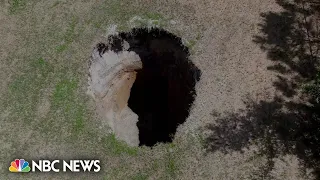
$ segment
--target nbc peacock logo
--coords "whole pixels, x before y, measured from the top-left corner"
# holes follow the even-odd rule
[[[30,167],[28,162],[23,159],[14,159],[16,160],[11,162],[11,166],[9,167],[9,171],[12,172],[30,172]]]

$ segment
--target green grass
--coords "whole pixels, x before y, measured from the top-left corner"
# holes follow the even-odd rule
[[[169,156],[168,163],[167,161],[166,171],[169,176],[169,177],[174,178],[176,177],[176,173],[178,172],[176,172],[178,168],[175,160],[172,156]]]
[[[116,0],[111,0],[105,3],[109,3],[107,4],[109,5],[105,6],[107,11],[108,9],[109,11],[109,13],[112,14],[112,18],[115,22],[124,23],[131,17],[132,17],[133,14],[137,12],[135,9],[129,7],[126,1],[121,1],[123,2]]]
[[[66,50],[68,47],[73,41],[77,35],[75,32],[75,29],[78,22],[78,19],[74,17],[73,18],[71,22],[70,22],[66,32],[63,39],[63,44],[57,46],[56,49],[57,52],[60,53]]]
[[[138,148],[134,147],[132,147],[128,146],[125,142],[118,140],[116,138],[114,134],[110,135],[105,138],[104,139],[105,148],[110,152],[115,155],[128,154],[126,155],[135,156],[138,154]]]
[[[9,97],[7,100],[8,106],[11,106],[13,111],[17,118],[22,118],[28,121],[33,120],[35,113],[36,105],[41,95],[41,89],[45,88],[45,85],[49,78],[50,73],[53,71],[52,66],[46,62],[42,57],[36,60],[32,60],[29,64],[25,69],[22,75],[18,76],[9,86]]]
[[[81,105],[82,106],[77,107],[75,114],[75,122],[73,126],[74,131],[77,133],[81,132],[84,128],[85,127],[84,124],[84,120],[85,120],[84,116],[85,112],[85,108]]]
[[[111,170],[107,172],[107,175],[103,178],[106,180],[123,179],[128,179],[127,173],[131,172],[130,171],[128,168],[128,164],[118,164],[120,165],[116,165],[118,166],[111,169]]]
[[[190,50],[191,49],[195,46],[196,42],[195,40],[190,40],[189,42],[188,40],[187,46]]]
[[[78,86],[78,81],[75,79],[67,79],[67,78],[62,80],[56,84],[55,89],[53,93],[52,100],[54,106],[55,112],[60,112],[58,113],[54,113],[61,116],[68,121],[74,122],[72,124],[72,129],[75,134],[77,134],[81,132],[85,127],[85,126],[84,122],[86,118],[85,115],[87,110],[84,105],[81,101],[81,98],[78,98],[77,95],[76,91],[79,85]]]
[[[59,53],[60,53],[66,50],[68,46],[67,44],[61,44],[63,45],[59,45],[56,47],[56,51]]]
[[[140,172],[139,173],[135,175],[130,179],[135,180],[147,180],[148,179],[148,175],[144,173]]]
[[[53,8],[57,6],[61,3],[61,1],[57,1],[50,7]]]
[[[42,132],[50,132],[52,127],[61,125],[71,121],[74,132],[79,132],[84,128],[84,124],[86,109],[80,98],[77,98],[76,91],[78,87],[78,81],[74,78],[64,78],[65,73],[61,73],[64,75],[59,75],[59,72],[55,72],[52,64],[50,64],[42,58],[31,61],[24,71],[22,75],[17,77],[9,86],[9,94],[10,98],[7,99],[7,104],[13,111],[12,115],[16,118],[22,119],[29,125],[36,117],[36,110],[40,100],[44,94],[43,90],[51,87],[57,79],[56,78],[62,79],[56,83],[51,97],[52,106],[50,118],[47,117],[45,124],[40,124],[34,127],[42,129]],[[62,124],[55,120],[57,119],[61,119],[65,119]]]
[[[78,85],[77,81],[73,79],[64,79],[56,84],[55,89],[53,95],[53,101],[56,105],[67,106],[69,105],[67,103],[73,100],[74,96],[74,92],[76,89]]]
[[[185,46],[188,47],[189,50],[191,54],[194,54],[195,52],[195,46],[201,38],[201,34],[199,33],[197,33],[197,35],[194,39],[188,40],[184,42]]]
[[[197,134],[196,137],[196,141],[199,143],[200,147],[205,148],[206,143],[206,139],[205,139],[204,135],[200,134]]]
[[[9,10],[11,14],[15,14],[19,12],[20,11],[24,10],[26,6],[27,0],[9,0],[9,4],[10,4]]]
[[[151,12],[146,12],[145,14],[144,12],[144,17],[149,18],[147,19],[158,20],[165,19],[163,15],[159,13]]]
[[[165,166],[166,178],[173,179],[174,179],[177,177],[179,168],[179,158],[182,158],[181,151],[180,147],[175,143],[169,143],[165,145],[167,153],[166,155],[165,162]]]

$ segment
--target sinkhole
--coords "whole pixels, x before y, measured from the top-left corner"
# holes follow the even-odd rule
[[[189,115],[190,108],[196,96],[195,85],[200,80],[201,72],[189,59],[189,52],[188,47],[184,46],[180,38],[169,32],[162,29],[154,28],[135,28],[128,32],[121,32],[116,35],[112,35],[108,37],[108,43],[101,43],[96,46],[100,56],[108,51],[119,53],[123,51],[134,52],[138,55],[142,63],[142,68],[138,68],[134,69],[135,75],[135,79],[131,87],[130,94],[128,98],[127,105],[138,117],[137,126],[139,133],[139,145],[152,146],[159,142],[171,142],[178,126],[183,123]]]

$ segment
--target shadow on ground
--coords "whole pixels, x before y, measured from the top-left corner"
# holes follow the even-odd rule
[[[256,102],[249,99],[245,101],[246,107],[243,111],[236,113],[227,113],[223,118],[217,117],[216,123],[207,126],[211,133],[205,142],[206,149],[211,152],[220,151],[227,153],[231,151],[241,151],[253,143],[259,144],[259,153],[266,155],[268,158],[268,166],[264,171],[264,178],[270,172],[274,164],[272,159],[281,155],[290,154],[296,155],[305,166],[310,168],[314,168],[315,175],[320,179],[320,104],[316,102],[301,92],[302,86],[315,78],[319,61],[320,38],[320,1],[301,1],[297,0],[293,1],[277,0],[277,3],[283,8],[283,12],[269,12],[261,14],[262,21],[259,25],[261,34],[254,36],[254,42],[260,45],[261,49],[266,51],[269,60],[273,61],[274,65],[266,68],[272,71],[276,71],[278,79],[273,84],[281,94],[270,101],[264,101]]]
[[[268,67],[268,69],[279,73],[278,80],[274,84],[286,97],[291,97],[297,94],[297,84],[307,81],[314,78],[316,74],[316,68],[319,64],[317,58],[319,55],[319,23],[320,1],[300,0],[295,0],[294,2],[286,0],[277,0],[277,3],[285,10],[281,13],[275,12],[262,13],[261,16],[263,20],[259,25],[261,34],[254,36],[254,42],[261,46],[262,50],[266,51],[269,59],[275,62],[275,65]],[[287,74],[295,75],[291,80],[286,77]]]
[[[271,102],[261,101],[257,103],[250,100],[246,101],[246,108],[245,112],[233,113],[229,113],[223,118],[218,118],[214,125],[208,125],[207,127],[212,133],[206,140],[205,144],[208,151],[214,152],[218,150],[227,153],[231,151],[237,151],[241,152],[243,148],[247,147],[253,143],[257,143],[259,147],[259,153],[267,156],[268,160],[268,166],[265,171],[264,177],[272,170],[273,164],[272,159],[278,157],[279,155],[294,154],[300,158],[307,167],[319,168],[320,139],[318,139],[320,136],[320,113],[315,112],[320,109],[320,106],[311,107],[301,104],[285,102],[279,98],[276,98]]]

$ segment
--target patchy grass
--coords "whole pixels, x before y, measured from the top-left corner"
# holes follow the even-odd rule
[[[160,177],[176,177],[178,166],[176,155],[168,155],[162,145],[153,149],[145,147],[130,147],[124,142],[117,140],[114,134],[106,136],[104,129],[98,129],[102,122],[94,116],[94,108],[89,105],[88,98],[85,94],[87,83],[87,61],[90,57],[91,49],[95,39],[105,34],[108,25],[117,24],[120,31],[130,28],[127,22],[135,16],[162,22],[166,18],[160,13],[151,13],[148,9],[144,9],[128,6],[131,1],[122,1],[110,0],[91,3],[91,7],[83,7],[86,3],[78,1],[57,1],[53,2],[39,1],[14,0],[10,2],[9,11],[17,21],[17,28],[13,30],[17,37],[22,37],[17,44],[12,45],[10,56],[5,63],[14,64],[10,68],[10,79],[7,93],[0,99],[5,99],[0,106],[0,115],[5,117],[1,124],[2,128],[0,134],[8,140],[0,141],[3,144],[9,142],[12,146],[6,144],[0,148],[1,153],[0,157],[2,162],[9,162],[18,155],[29,155],[37,158],[39,152],[44,156],[50,158],[59,156],[59,158],[65,157],[69,158],[70,150],[73,157],[93,157],[99,159],[103,162],[116,162],[112,166],[103,168],[102,176],[107,175],[108,179],[151,179],[155,173]],[[43,117],[37,114],[47,101],[49,111]],[[23,131],[19,137],[30,134],[24,138],[16,138],[15,132]],[[70,179],[69,175],[61,173],[61,179]],[[38,174],[30,174],[30,179],[36,179]],[[4,174],[3,179],[12,179]],[[73,11],[73,7],[82,10]]]
[[[56,47],[56,51],[59,53],[60,53],[66,50],[68,46],[67,44],[61,44],[63,45],[59,45]]]
[[[20,11],[24,10],[26,7],[27,0],[9,0],[9,4],[10,4],[9,10],[11,14],[15,14],[19,12]]]
[[[195,46],[201,38],[201,34],[199,33],[197,33],[197,35],[194,39],[188,40],[184,40],[183,42],[186,47],[188,47],[189,50],[191,54],[193,54],[197,51],[195,51]]]
[[[112,168],[107,174],[104,178],[106,180],[124,179],[128,179],[127,173],[129,173],[128,165],[124,164],[120,164],[122,165],[118,165],[116,168]]]
[[[85,126],[84,125],[84,120],[85,120],[84,116],[85,112],[85,108],[81,105],[78,107],[77,108],[75,114],[75,122],[73,126],[73,128],[74,132],[78,133],[82,131],[83,130]]]
[[[53,94],[53,102],[58,106],[65,106],[67,109],[68,111],[68,101],[72,101],[74,97],[74,92],[77,87],[78,84],[76,80],[72,79],[65,79],[61,81],[55,86],[55,90]]]
[[[13,114],[18,118],[22,118],[26,121],[31,121],[34,117],[35,113],[36,105],[41,95],[41,89],[45,87],[46,82],[48,81],[49,75],[53,70],[51,65],[46,62],[42,57],[36,60],[32,60],[30,64],[26,68],[23,74],[17,77],[9,86],[9,97],[7,102],[9,107],[12,107]]]
[[[131,3],[132,2],[126,0],[122,1],[113,0],[109,0],[104,2],[95,8],[95,10],[91,17],[89,21],[95,28],[100,29],[104,29],[104,31],[106,27],[111,24],[126,25],[127,21],[134,16],[141,13],[139,9],[135,9],[127,5]]]
[[[63,44],[57,46],[56,50],[59,54],[60,53],[64,51],[68,48],[69,44],[71,44],[75,38],[76,36],[75,29],[78,22],[77,18],[73,17],[72,21],[71,21],[67,30],[64,36],[63,43]]]
[[[135,156],[138,154],[138,148],[134,147],[132,147],[128,146],[125,142],[118,140],[116,138],[114,134],[110,135],[105,138],[104,139],[105,148],[110,152],[115,155],[128,154],[126,155]]]
[[[186,45],[189,49],[191,49],[195,46],[196,42],[196,40],[191,40],[187,42]]]
[[[61,3],[63,3],[61,1],[57,1],[50,7],[53,8],[57,6]]]
[[[56,114],[59,114],[60,116],[64,116],[65,119],[73,122],[72,125],[72,129],[75,134],[77,134],[81,132],[84,128],[84,123],[85,119],[86,109],[83,104],[79,98],[77,98],[77,94],[76,91],[78,87],[78,81],[75,79],[64,79],[59,82],[56,85],[53,93],[52,100],[55,110]]]
[[[108,25],[113,24],[117,24],[117,31],[127,31],[134,27],[161,27],[163,28],[168,26],[170,18],[166,18],[160,13],[151,12],[146,9],[132,8],[126,5],[132,3],[129,1],[120,1],[110,0],[107,5],[100,6],[95,9],[95,13],[92,18],[89,22],[97,29],[105,29]]]
[[[151,12],[148,12],[144,13],[144,16],[149,19],[156,20],[158,20],[165,19],[163,15],[159,13]]]
[[[176,178],[178,169],[177,156],[181,156],[179,154],[179,150],[175,143],[170,143],[165,146],[168,148],[166,148],[168,152],[167,153],[165,163],[165,170],[167,177],[171,179],[175,179]]]
[[[135,180],[147,180],[148,179],[148,175],[144,173],[140,172],[139,173],[135,175],[130,179]]]
[[[172,155],[171,156],[170,154],[167,162],[166,171],[170,178],[171,178],[175,179],[177,174],[177,169],[178,169],[175,159]]]

